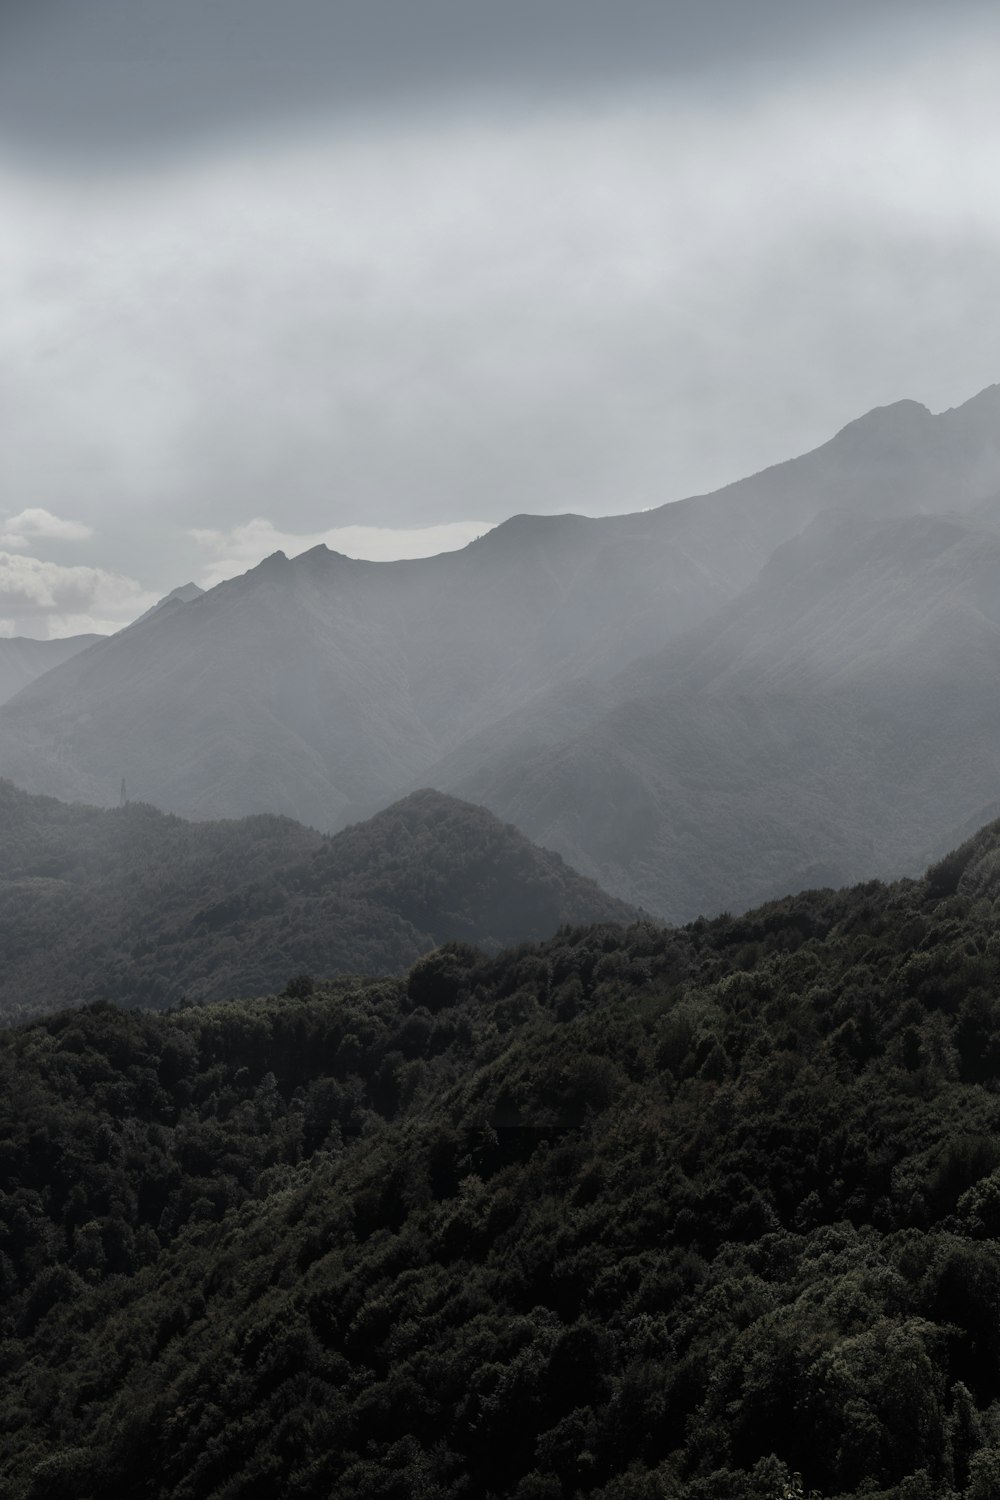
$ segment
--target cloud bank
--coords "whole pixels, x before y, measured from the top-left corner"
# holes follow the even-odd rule
[[[98,568],[83,566],[64,566],[29,556],[0,551],[0,634],[49,638],[90,632],[109,633],[130,622],[157,600],[155,595],[141,588],[133,579]]]
[[[504,118],[469,113],[308,131],[222,146],[158,172],[58,179],[0,163],[0,392],[5,547],[65,564],[69,533],[43,532],[38,516],[68,517],[85,561],[161,593],[200,570],[249,564],[267,530],[298,543],[340,536],[339,550],[412,545],[413,532],[527,511],[621,513],[703,491],[818,443],[865,409],[910,395],[936,411],[964,400],[1000,376],[1000,200],[994,188],[1000,121],[997,26],[984,23],[973,36],[956,23],[947,42],[900,44],[893,60],[825,71],[819,62],[776,79],[646,89]]]
[[[79,541],[89,539],[93,534],[92,528],[80,522],[61,518],[42,508],[35,507],[25,509],[0,524],[0,547],[19,549],[26,548],[36,539],[67,541]]]

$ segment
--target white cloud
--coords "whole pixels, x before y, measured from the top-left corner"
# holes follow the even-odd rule
[[[118,629],[155,602],[155,597],[131,578],[99,568],[79,566],[63,566],[31,556],[0,551],[0,617],[13,627],[10,632],[44,638],[95,630],[104,633]]]
[[[351,557],[375,560],[427,557],[466,546],[493,526],[490,522],[459,522],[427,527],[401,528],[355,526],[334,528],[310,534],[281,531],[265,518],[258,517],[228,531],[194,528],[190,533],[197,545],[215,556],[201,571],[201,585],[208,587],[245,571],[276,551],[293,556],[321,544]]]
[[[0,536],[0,546],[19,550],[27,547],[37,540],[80,541],[93,537],[93,529],[83,523],[58,517],[44,508],[35,507],[25,509],[1,523]]]

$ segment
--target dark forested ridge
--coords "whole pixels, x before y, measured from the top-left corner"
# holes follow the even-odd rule
[[[100,999],[155,1009],[194,999],[258,994],[281,987],[297,972],[374,974],[403,970],[425,951],[450,938],[471,941],[491,951],[517,940],[547,937],[563,923],[631,919],[636,913],[481,809],[434,792],[418,793],[330,839],[287,819],[263,816],[230,822],[192,824],[137,803],[107,811],[30,796],[0,781],[0,1017],[10,1018]]]
[[[97,1005],[25,1024],[0,1035],[4,1409],[0,1488],[14,1500],[209,1500],[513,1497],[517,1500],[772,1500],[806,1491],[897,1500],[993,1500],[1000,1488],[1000,826],[994,824],[919,880],[810,893],[673,932],[647,925],[570,929],[490,958],[458,943],[422,958],[404,979],[332,981],[311,993],[146,1014]]]

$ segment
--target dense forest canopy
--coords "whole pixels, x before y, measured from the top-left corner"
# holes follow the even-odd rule
[[[107,811],[29,795],[0,780],[0,1018],[12,1018],[99,999],[157,1009],[188,1000],[248,996],[279,988],[296,972],[376,974],[403,970],[422,953],[449,939],[468,940],[489,951],[522,939],[547,937],[561,924],[630,919],[636,913],[483,809],[427,790],[330,839],[289,819],[263,816],[227,822],[192,824],[138,803]]]
[[[991,827],[917,881],[810,893],[673,932],[645,924],[562,929],[552,940],[489,956],[459,942],[422,957],[404,978],[294,984],[287,995],[150,1014],[99,1004],[26,1023],[0,1035],[2,1076],[3,1490],[15,1500],[90,1500],[122,1494],[160,1500],[393,1497],[636,1500],[774,1500],[800,1491],[899,1500],[991,1500],[1000,1490],[1000,827]]]

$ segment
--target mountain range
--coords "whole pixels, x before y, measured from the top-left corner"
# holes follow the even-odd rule
[[[424,785],[485,805],[622,898],[672,920],[758,901],[787,888],[911,870],[992,810],[1000,793],[995,654],[1000,553],[1000,387],[993,386],[962,406],[936,416],[908,400],[854,421],[819,449],[710,494],[636,514],[604,518],[516,516],[461,551],[409,562],[370,564],[316,548],[291,561],[279,552],[245,575],[155,612],[32,681],[0,710],[0,772],[28,790],[105,805],[117,802],[123,777],[132,796],[193,819],[279,813],[331,832]]]

